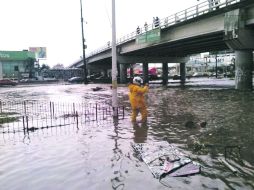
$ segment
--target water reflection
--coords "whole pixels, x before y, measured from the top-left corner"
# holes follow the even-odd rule
[[[29,133],[25,134],[24,133],[23,143],[29,145],[31,143],[31,139],[30,138]]]
[[[113,157],[111,159],[111,167],[114,168],[113,173],[114,178],[112,179],[111,180],[112,185],[112,189],[117,190],[124,189],[125,184],[124,183],[125,178],[121,170],[122,170],[122,162],[124,157],[123,156],[122,150],[119,147],[119,142],[118,144],[119,136],[119,132],[118,119],[114,118],[113,122],[114,126],[114,134],[112,137],[114,141],[113,153]]]
[[[145,143],[147,139],[148,127],[147,122],[138,123],[136,122],[131,123],[133,124],[134,136],[134,143]]]

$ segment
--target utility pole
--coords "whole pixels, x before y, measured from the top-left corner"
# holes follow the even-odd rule
[[[117,67],[116,44],[116,30],[115,13],[115,0],[112,0],[112,103],[113,113],[113,117],[117,117],[118,115],[118,106],[117,89]]]
[[[83,17],[82,4],[82,0],[80,0],[80,4],[81,16],[81,21],[82,37],[82,47],[83,57],[83,61],[84,77],[84,84],[85,84],[89,83],[87,81],[87,74],[86,61],[85,50],[86,48],[84,35],[83,22]]]

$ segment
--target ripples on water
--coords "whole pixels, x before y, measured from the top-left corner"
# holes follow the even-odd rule
[[[42,190],[70,189],[74,190],[85,189],[166,189],[170,188],[175,189],[254,189],[254,153],[253,149],[254,143],[254,97],[252,92],[240,92],[230,89],[172,88],[152,87],[147,97],[149,116],[147,124],[143,125],[133,125],[129,120],[130,104],[129,106],[126,86],[118,89],[120,103],[126,106],[126,119],[113,122],[112,120],[89,123],[78,130],[75,126],[68,126],[49,129],[38,130],[28,136],[22,133],[10,134],[0,134],[0,185],[2,190],[21,190],[25,189]],[[151,173],[145,165],[137,159],[130,145],[131,142],[152,142],[165,140],[176,145],[202,165],[202,173],[194,176],[174,178],[168,178],[160,183],[157,179],[154,179]],[[50,85],[43,87],[33,87],[5,89],[0,92],[0,99],[32,99],[54,101],[79,101],[83,100],[90,101],[111,101],[111,93],[108,85],[103,86],[106,91],[92,92],[91,89],[94,85],[82,86],[84,85],[56,86]],[[224,156],[224,149],[225,145],[241,145],[241,156],[237,155],[235,150],[229,155],[233,166],[239,170],[239,174],[234,174],[226,167],[219,162],[217,158]],[[192,121],[197,127],[192,129],[184,127],[187,121]],[[203,128],[198,127],[198,123],[206,120],[207,126]]]

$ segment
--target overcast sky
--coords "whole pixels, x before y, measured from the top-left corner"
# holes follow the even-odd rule
[[[80,0],[0,0],[0,21],[1,25],[0,36],[0,50],[14,51],[18,51],[32,47],[47,47],[47,58],[46,63],[53,66],[59,63],[67,66],[79,59],[82,54],[81,24],[80,19]],[[197,0],[115,0],[116,6],[116,32],[118,38],[134,31],[138,25],[143,26],[145,22],[151,23],[154,16],[161,18],[168,16],[197,4]],[[83,0],[83,16],[86,23],[84,23],[84,33],[87,45],[86,54],[104,45],[111,40],[111,4],[112,0]]]

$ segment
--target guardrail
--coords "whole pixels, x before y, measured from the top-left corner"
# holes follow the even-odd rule
[[[9,133],[24,132],[24,133],[41,129],[57,127],[73,125],[75,124],[77,128],[80,126],[84,126],[88,123],[95,122],[100,122],[108,121],[112,119],[113,111],[113,107],[105,102],[98,102],[94,103],[80,102],[71,103],[28,100],[22,101],[0,101],[0,134]],[[117,108],[117,115],[118,119],[124,119],[125,111],[123,106]]]
[[[162,29],[172,26],[191,19],[208,13],[215,10],[220,9],[233,4],[240,2],[242,0],[214,0],[211,4],[210,0],[206,0],[196,5],[181,11],[159,20],[158,22],[154,22],[145,26],[140,28],[139,32],[137,35],[137,31],[134,31],[116,40],[116,45],[119,45],[137,38],[136,37],[141,34],[142,34],[159,27]],[[96,50],[91,52],[87,57],[90,57],[101,52],[108,50],[112,48],[110,41],[108,41],[106,45]]]

